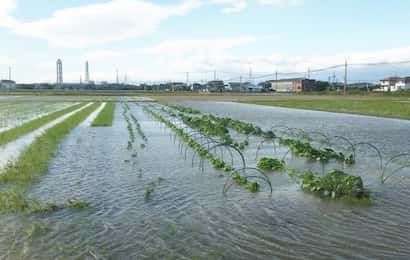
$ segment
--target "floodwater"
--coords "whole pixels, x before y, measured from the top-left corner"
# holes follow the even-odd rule
[[[375,166],[367,162],[374,157],[364,150],[360,155],[367,167],[360,165],[347,169],[348,173],[360,171],[366,186],[371,189],[374,202],[372,206],[354,206],[338,202],[326,201],[300,191],[299,185],[290,180],[287,176],[275,173],[269,175],[273,188],[272,194],[265,189],[255,195],[245,190],[233,188],[225,197],[221,192],[227,176],[207,166],[203,172],[191,164],[191,153],[184,159],[169,130],[142,111],[141,105],[130,104],[131,112],[139,121],[148,139],[147,146],[143,149],[138,145],[144,142],[136,132],[136,141],[131,150],[127,149],[128,135],[127,124],[122,115],[122,106],[118,103],[113,127],[101,128],[92,128],[87,124],[82,124],[71,132],[50,164],[49,171],[30,191],[30,195],[43,201],[61,201],[74,198],[90,203],[90,209],[78,211],[74,210],[63,210],[47,216],[0,216],[0,258],[48,259],[63,258],[98,259],[339,259],[409,259],[410,255],[410,200],[409,181],[404,171],[383,185],[378,182]],[[294,127],[346,135],[351,138],[382,143],[386,154],[409,150],[408,130],[410,125],[409,121],[384,119],[319,112],[314,112],[229,103],[189,103],[200,110],[252,122],[267,129],[273,124],[285,124]],[[258,142],[257,137],[250,137],[250,145],[245,152],[248,164],[253,167],[256,162],[255,153]],[[307,163],[302,159],[287,157],[288,164],[299,169],[320,169],[320,166]],[[272,146],[266,144],[258,156],[283,156],[285,150],[274,154]],[[151,197],[145,198],[145,190],[152,185],[156,187]],[[237,134],[232,134],[239,140],[246,137]]]
[[[42,134],[48,129],[62,122],[74,114],[93,104],[89,103],[84,106],[80,108],[66,114],[44,125],[30,133],[25,135],[21,137],[16,140],[2,146],[0,146],[0,170],[2,170],[8,163],[13,161],[23,152],[25,148],[33,142],[36,138]]]

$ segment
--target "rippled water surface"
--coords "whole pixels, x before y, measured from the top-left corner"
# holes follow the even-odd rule
[[[366,186],[371,189],[374,202],[372,206],[356,206],[324,200],[301,192],[299,186],[286,176],[276,173],[269,176],[273,185],[273,194],[265,190],[255,194],[239,189],[232,189],[225,198],[221,193],[226,176],[208,166],[203,173],[196,166],[192,167],[190,157],[186,160],[171,136],[169,130],[143,112],[141,106],[130,104],[131,112],[139,121],[148,139],[147,146],[143,150],[139,144],[144,142],[136,133],[136,141],[131,151],[127,149],[128,135],[127,124],[122,115],[122,107],[118,103],[113,127],[95,128],[82,124],[71,132],[50,164],[49,172],[30,190],[30,196],[46,201],[62,201],[75,198],[90,202],[90,209],[80,211],[72,210],[63,210],[47,216],[0,216],[0,257],[47,259],[61,258],[112,259],[326,259],[334,258],[349,259],[409,259],[410,255],[410,197],[408,172],[402,172],[383,185],[379,184],[371,153],[362,151],[363,163],[347,170],[363,177]],[[187,103],[200,110],[252,122],[266,129],[277,123],[312,130],[342,134],[358,140],[371,141],[381,145],[387,155],[410,150],[409,121],[387,119],[246,105],[230,103]],[[287,163],[298,169],[320,169],[319,165],[309,164],[301,159],[288,157]],[[250,144],[245,153],[249,165],[254,166],[257,138],[250,137]],[[272,147],[266,144],[259,156],[273,156]],[[154,184],[155,190],[150,198],[145,198],[145,191]],[[234,135],[240,140],[244,136]]]

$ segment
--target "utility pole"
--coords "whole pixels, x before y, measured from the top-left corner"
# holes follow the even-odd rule
[[[12,78],[11,75],[11,67],[9,65],[9,78],[10,82]]]
[[[189,83],[189,72],[186,72],[186,84],[188,87]]]
[[[307,78],[310,79],[310,67],[308,67],[308,71]]]
[[[278,73],[276,70],[275,76],[275,80],[276,88],[275,86],[277,92],[278,86]]]
[[[216,76],[216,70],[214,70],[214,79],[215,81],[217,77]]]
[[[250,65],[249,67],[249,81],[251,81],[252,75],[252,69]]]
[[[344,95],[346,95],[347,81],[347,60],[345,60],[345,68],[344,83]]]

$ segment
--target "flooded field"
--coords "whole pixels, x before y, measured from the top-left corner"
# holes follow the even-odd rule
[[[68,133],[62,140],[48,165],[46,172],[35,182],[23,188],[28,197],[46,203],[61,204],[71,199],[87,202],[88,208],[64,208],[45,214],[9,213],[0,214],[0,259],[276,259],[408,259],[410,255],[410,199],[410,170],[404,167],[381,183],[380,157],[387,176],[397,168],[408,165],[409,157],[403,156],[387,165],[389,158],[410,152],[410,121],[268,107],[227,102],[183,102],[184,106],[200,110],[203,114],[187,110],[180,111],[163,105],[120,98],[115,106],[112,127],[91,127],[92,121],[102,109],[102,105]],[[328,145],[347,155],[351,153],[349,141],[354,145],[356,154],[354,163],[310,160],[292,153],[289,148],[274,139],[268,139],[257,134],[245,134],[234,128],[215,137],[206,131],[198,131],[184,124],[208,113],[252,123],[266,133],[270,130],[276,135],[301,140],[308,140],[303,134],[309,133],[312,146],[319,150]],[[364,186],[369,193],[371,203],[349,203],[341,200],[325,198],[303,191],[298,180],[291,178],[287,172],[302,173],[309,170],[322,175],[336,168],[362,178]],[[288,171],[260,172],[254,171],[246,176],[250,179],[257,174],[258,189],[254,191],[231,182],[232,174],[245,163],[248,168],[256,168],[259,160],[264,157],[283,159]],[[202,158],[187,145],[181,133],[185,133],[210,151]],[[221,136],[233,139],[232,148],[208,148],[218,143]],[[218,169],[216,158],[230,163]],[[0,184],[0,190],[9,190],[11,183]],[[6,145],[16,144],[23,136]],[[4,153],[2,159],[13,155]],[[322,143],[327,137],[332,142]],[[231,183],[229,190],[225,189],[227,183]],[[24,151],[27,144],[19,146]]]
[[[0,132],[14,127],[19,125],[27,121],[37,118],[54,111],[67,107],[71,103],[67,102],[39,102],[35,101],[27,102],[15,102],[17,101],[6,102],[2,101],[4,102],[0,102]]]

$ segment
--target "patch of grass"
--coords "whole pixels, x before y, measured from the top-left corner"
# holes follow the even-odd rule
[[[116,105],[115,102],[108,102],[92,123],[92,126],[95,127],[108,127],[112,126],[114,115]]]
[[[14,128],[5,131],[0,133],[0,146],[10,142],[22,136],[27,134],[40,127],[52,121],[57,119],[62,116],[75,110],[80,108],[86,104],[81,102],[80,104],[74,105],[69,107],[52,113],[30,121]]]
[[[77,209],[84,209],[89,208],[89,204],[83,201],[75,199],[69,199],[64,203],[64,207],[66,208]]]
[[[70,131],[84,120],[96,109],[100,106],[100,103],[94,103],[71,116],[62,122],[48,129],[31,144],[28,147],[18,158],[15,162],[8,165],[2,173],[0,173],[0,184],[16,184],[24,186],[36,181],[43,174],[47,171],[49,161],[55,154],[61,141]]]
[[[62,204],[50,203],[43,203],[35,199],[30,198],[26,196],[23,192],[18,189],[14,189],[10,191],[0,191],[0,213],[7,214],[13,213],[34,214],[49,214],[59,210],[67,208],[76,209],[85,209],[89,207],[87,203],[80,200],[68,200]]]
[[[367,115],[384,117],[405,119],[410,120],[410,103],[402,102],[396,102],[391,99],[369,99],[371,98],[363,99],[352,99],[340,97],[336,98],[332,96],[327,98],[319,99],[301,99],[260,101],[244,101],[244,103],[272,106],[303,109],[325,111],[345,113]]]

